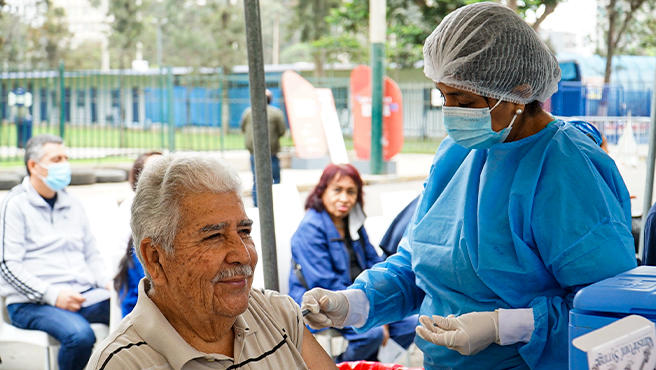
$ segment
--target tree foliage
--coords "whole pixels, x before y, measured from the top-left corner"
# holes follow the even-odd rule
[[[110,55],[113,57],[111,63],[114,67],[123,68],[128,68],[135,55],[136,47],[138,41],[143,32],[144,27],[143,16],[143,11],[147,6],[146,0],[137,1],[133,0],[109,0],[108,14],[112,20],[110,24],[112,32],[109,38]]]
[[[506,5],[517,12],[523,17],[527,18],[527,15],[531,14],[535,16],[535,21],[531,25],[533,29],[537,31],[540,26],[547,17],[554,12],[558,4],[565,0],[526,0],[518,2],[517,0],[508,0]],[[538,17],[537,13],[541,10],[541,13]]]
[[[451,12],[462,6],[480,1],[478,0],[386,0],[386,13],[388,41],[386,47],[387,60],[396,68],[409,68],[422,59],[422,50],[424,41],[441,21]],[[315,48],[324,52],[328,61],[345,60],[358,63],[367,58],[368,52],[369,0],[341,1],[340,5],[329,10],[330,14],[322,19],[331,28],[331,32],[326,32],[311,45]],[[518,1],[507,1],[507,5],[524,17],[532,13],[537,20],[531,25],[535,30],[554,11],[560,0],[532,0]],[[310,21],[315,25],[319,21],[315,18]],[[325,29],[325,26],[313,26],[317,29]]]
[[[27,23],[22,21],[20,15],[8,13],[0,13],[0,35],[2,35],[2,60],[12,67],[20,66],[24,69],[33,68],[56,68],[60,59],[64,58],[69,45],[71,34],[68,29],[65,10],[61,7],[56,7],[49,1],[44,0],[36,2],[36,11],[41,22]]]
[[[601,26],[604,31],[604,43],[605,49],[599,51],[600,54],[605,54],[606,60],[606,66],[604,78],[605,83],[609,83],[611,78],[612,68],[612,59],[615,54],[625,52],[629,52],[636,53],[649,47],[649,43],[654,40],[654,9],[656,6],[656,0],[607,0],[605,7],[605,12],[600,17],[600,22]]]
[[[4,42],[4,38],[2,34],[0,34],[0,50],[2,50],[2,47]],[[1,9],[6,5],[6,1],[4,0],[0,0],[0,9]],[[2,19],[3,14],[0,10],[0,22]]]
[[[138,18],[131,8],[110,7],[110,14],[114,19],[110,40],[112,47],[111,54],[120,54],[116,56],[112,55],[112,63],[127,55],[133,59],[136,51],[137,42],[141,42],[143,57],[153,66],[157,66],[157,27],[161,27],[163,66],[214,67],[230,68],[234,65],[245,63],[246,54],[243,10],[238,1],[233,3],[225,0],[208,0],[201,6],[195,1],[162,0],[164,1],[142,0],[140,11],[144,15]],[[110,0],[117,4],[130,2],[134,4],[134,0]],[[119,68],[130,67],[126,61]]]

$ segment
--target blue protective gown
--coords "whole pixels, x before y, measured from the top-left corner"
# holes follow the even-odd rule
[[[591,140],[570,124],[558,120],[536,134],[518,141],[498,144],[487,150],[467,150],[447,137],[438,149],[416,211],[396,254],[360,275],[349,289],[362,289],[370,301],[369,317],[361,331],[419,312],[424,315],[459,315],[471,312],[492,311],[498,308],[533,308],[535,327],[530,342],[504,346],[493,344],[474,356],[463,356],[450,349],[427,342],[417,336],[416,342],[425,355],[425,369],[566,369],[568,349],[568,314],[575,293],[581,287],[636,267],[633,237],[630,232],[630,197],[615,163]]]

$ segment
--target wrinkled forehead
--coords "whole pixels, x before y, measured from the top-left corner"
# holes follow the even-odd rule
[[[222,193],[193,193],[182,196],[178,204],[181,218],[179,226],[189,232],[198,232],[209,226],[216,225],[221,225],[233,227],[237,227],[246,223],[249,219],[246,213],[241,196],[235,192],[226,192]]]

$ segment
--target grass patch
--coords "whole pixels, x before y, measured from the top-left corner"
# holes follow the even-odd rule
[[[130,161],[134,159],[134,153],[144,151],[169,149],[171,138],[167,127],[163,131],[156,127],[149,129],[118,128],[111,126],[84,126],[68,125],[65,129],[64,138],[68,148],[89,148],[90,152],[89,157],[99,157],[98,151],[105,150],[99,155],[105,158],[93,159],[77,159],[70,161],[74,164],[103,164]],[[183,127],[175,130],[173,139],[176,150],[216,151],[231,150],[245,150],[244,137],[240,131],[230,131],[224,134],[221,129],[214,127]],[[0,145],[8,150],[4,153],[0,152],[0,167],[7,168],[23,165],[21,155],[17,156],[13,148],[17,147],[17,130],[14,124],[4,122],[0,127]],[[434,154],[442,139],[406,138],[401,153],[415,153]],[[32,136],[44,133],[59,135],[59,126],[54,124],[38,124],[33,127]],[[293,141],[290,135],[280,139],[281,147],[293,147]],[[349,137],[344,138],[346,150],[353,150],[353,140]],[[116,150],[117,148],[138,150],[130,155]]]

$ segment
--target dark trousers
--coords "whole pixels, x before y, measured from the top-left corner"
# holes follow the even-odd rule
[[[89,323],[103,323],[109,325],[110,302],[107,300],[84,308],[76,312],[69,311],[45,304],[26,303],[10,304],[7,308],[12,324],[18,328],[44,331],[59,341],[61,345],[58,357],[59,370],[80,370],[84,369],[91,355],[93,347],[96,341],[95,335]]]
[[[271,158],[271,166],[272,170],[273,184],[280,184],[280,167],[279,158],[274,154]],[[254,155],[251,154],[250,158],[251,168],[253,176],[253,180],[252,197],[254,206],[257,207],[258,205],[257,200],[256,177],[255,164]]]

